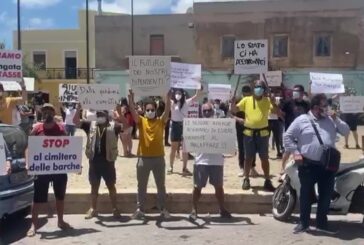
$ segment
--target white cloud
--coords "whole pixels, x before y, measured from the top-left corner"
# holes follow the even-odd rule
[[[28,8],[44,8],[58,4],[61,0],[21,0],[21,5]],[[17,0],[13,0],[14,3],[17,3]]]
[[[50,18],[46,18],[42,19],[43,18],[33,17],[35,18],[31,18],[27,21],[27,25],[23,27],[25,28],[24,29],[32,30],[35,29],[48,29],[54,27],[54,20]]]

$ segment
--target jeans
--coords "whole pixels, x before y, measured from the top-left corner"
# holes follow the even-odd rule
[[[244,169],[245,154],[244,145],[244,140],[243,127],[240,125],[238,125],[236,126],[237,134],[238,149],[239,165],[240,169]],[[252,167],[256,167],[256,164],[254,159],[252,166]]]
[[[318,184],[318,193],[319,191],[318,205],[316,217],[316,227],[322,228],[327,226],[327,216],[329,212],[330,202],[331,196],[333,192],[334,188],[335,178],[335,173],[327,171],[321,166],[312,164],[313,163],[305,159],[303,165],[298,168],[299,173],[299,177],[301,185],[300,194],[300,220],[301,224],[305,227],[309,227],[311,210],[312,200],[312,192],[316,183]]]
[[[75,125],[66,125],[66,128],[67,136],[73,136],[75,135],[76,127]]]

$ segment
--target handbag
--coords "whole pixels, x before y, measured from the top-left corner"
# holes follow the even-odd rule
[[[323,148],[323,152],[321,157],[320,162],[326,170],[332,172],[336,172],[339,170],[341,158],[341,153],[335,148],[324,144],[316,126],[313,120],[311,118],[310,120],[311,124],[314,129],[316,135],[318,139],[320,144]]]

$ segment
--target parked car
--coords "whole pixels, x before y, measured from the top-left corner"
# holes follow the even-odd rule
[[[29,212],[32,203],[34,190],[34,178],[27,174],[25,158],[25,151],[27,147],[28,137],[19,127],[5,124],[0,124],[0,133],[2,133],[12,158],[11,167],[11,174],[6,176],[0,176],[0,220],[4,219],[9,215],[13,214],[20,211],[27,211],[23,214]]]

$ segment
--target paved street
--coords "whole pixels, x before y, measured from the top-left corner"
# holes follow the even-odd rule
[[[319,244],[343,244],[360,245],[364,244],[364,228],[361,224],[362,215],[338,216],[330,216],[331,223],[341,231],[335,236],[328,236],[313,231],[309,234],[293,235],[292,230],[298,218],[294,218],[290,223],[282,223],[274,220],[271,215],[263,216],[254,215],[250,216],[237,216],[229,221],[220,219],[215,216],[202,215],[202,219],[198,219],[196,223],[192,223],[188,220],[186,215],[176,215],[169,221],[162,222],[155,217],[150,217],[147,222],[130,220],[129,216],[124,216],[117,221],[107,215],[87,222],[81,215],[66,216],[66,218],[75,228],[72,232],[61,232],[55,229],[56,219],[42,219],[42,227],[35,238],[24,238],[26,231],[30,224],[30,219],[13,221],[7,224],[2,233],[0,244],[23,244],[27,245],[38,244],[85,244],[89,245],[98,244],[151,244],[163,245],[168,244],[247,244],[267,244],[271,245],[280,244],[308,244],[312,245]]]

